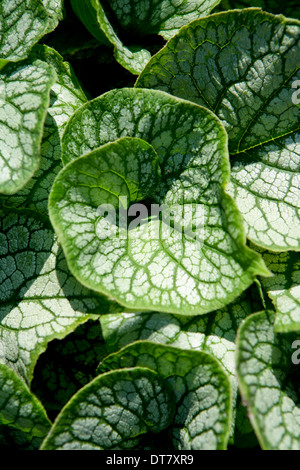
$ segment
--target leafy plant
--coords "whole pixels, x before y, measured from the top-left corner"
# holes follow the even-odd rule
[[[299,10],[294,2],[258,1],[254,2],[202,1],[78,0],[2,0],[0,10],[0,447],[22,449],[140,450],[169,452],[227,448],[300,449],[299,386],[300,314],[299,248],[300,244],[299,109]]]

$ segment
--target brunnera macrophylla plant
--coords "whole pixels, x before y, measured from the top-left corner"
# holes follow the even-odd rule
[[[217,119],[206,109],[163,93],[150,90],[121,89],[112,91],[80,108],[69,121],[62,140],[63,161],[71,160],[59,174],[50,193],[49,215],[61,243],[73,275],[89,288],[111,296],[127,308],[155,310],[192,315],[206,313],[226,305],[251,284],[257,274],[269,274],[261,258],[245,246],[242,221],[233,201],[223,189],[228,178],[229,166],[226,134]],[[120,226],[120,219],[110,224],[117,229],[117,233],[101,233],[101,215],[98,210],[100,203],[118,204],[121,197],[128,197],[128,206],[145,199],[151,204],[173,206],[173,224],[165,223],[164,214],[155,218],[151,215],[133,228]],[[188,214],[183,213],[182,207],[188,207],[191,212],[201,209],[189,223],[192,231],[198,231],[195,237],[185,228],[179,231],[180,219],[188,219]],[[74,134],[80,135],[80,127],[86,136],[78,142]],[[86,153],[91,144],[95,145],[96,150]],[[121,231],[128,232],[126,237]]]
[[[299,96],[300,24],[293,2],[244,2],[139,0],[93,1],[3,0],[0,10],[0,447],[23,449],[133,450],[163,451],[241,448],[300,449],[299,343],[300,319],[300,257]],[[113,76],[104,93],[91,95],[93,77],[82,74],[87,59],[92,62],[98,82],[114,63],[120,77]],[[58,43],[67,34],[69,62],[49,44]],[[86,27],[85,44],[78,45],[77,31]]]

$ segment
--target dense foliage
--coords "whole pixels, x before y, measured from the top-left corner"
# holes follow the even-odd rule
[[[117,450],[121,449],[167,451],[213,449],[300,449],[300,397],[299,393],[300,333],[300,36],[299,5],[297,1],[257,0],[251,1],[176,0],[1,0],[0,11],[0,448],[23,450]]]

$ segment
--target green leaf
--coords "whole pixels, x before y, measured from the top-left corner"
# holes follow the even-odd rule
[[[79,159],[74,160],[59,176],[62,181],[69,177],[72,181],[71,185],[86,186],[86,198],[95,203],[111,203],[116,209],[119,205],[119,196],[127,197],[129,204],[146,198],[153,193],[159,183],[160,170],[157,155],[152,146],[140,138],[124,137],[112,143],[107,144],[90,152]],[[63,194],[56,194],[54,186],[49,203],[49,208],[54,210],[50,214],[55,218],[55,205],[58,200],[65,196],[67,185],[63,184]],[[99,188],[99,194],[95,191],[93,192],[93,188]]]
[[[63,18],[63,6],[64,0],[42,0],[45,9],[46,9],[48,17],[48,22],[46,34],[52,31],[56,28],[58,24]]]
[[[241,218],[233,201],[223,190],[229,176],[229,171],[226,135],[218,120],[206,109],[158,91],[123,89],[110,92],[82,106],[70,119],[63,136],[63,162],[72,161],[58,174],[49,199],[50,218],[61,242],[71,271],[80,282],[92,289],[110,296],[126,307],[143,310],[156,310],[187,315],[202,314],[224,306],[235,298],[253,282],[256,274],[269,275],[260,256],[246,248]],[[121,218],[115,221],[103,216],[98,207],[109,202],[115,208],[118,200],[127,196],[129,203],[133,201],[125,184],[128,179],[126,166],[120,168],[118,175],[101,175],[109,161],[124,159],[132,172],[139,172],[140,161],[144,158],[130,139],[104,145],[125,136],[141,139],[151,145],[157,153],[161,171],[160,184],[157,184],[156,174],[149,165],[139,178],[141,185],[149,185],[148,191],[141,195],[151,207],[151,214],[147,211],[141,224],[136,225],[120,223]],[[164,207],[162,216],[157,217],[153,214],[158,206]],[[174,223],[168,220],[168,214],[174,212]],[[129,210],[133,211],[135,206],[130,204]],[[77,159],[81,154],[93,151]]]
[[[19,190],[28,182],[40,165],[40,149],[45,118],[49,104],[49,96],[50,90],[55,81],[55,73],[53,67],[39,60],[30,60],[17,64],[7,64],[0,74],[0,179],[0,193],[13,194]]]
[[[298,0],[289,0],[283,3],[281,0],[228,0],[224,0],[220,3],[219,7],[225,10],[237,9],[238,8],[258,7],[268,12],[276,14],[283,14],[286,16],[294,18],[299,19],[300,15],[300,8]]]
[[[299,65],[299,21],[269,14],[257,9],[246,9],[217,14],[196,21],[185,27],[157,54],[149,62],[137,81],[136,87],[159,89],[208,107],[221,119],[228,133],[232,167],[231,180],[228,191],[235,199],[245,221],[248,238],[258,245],[274,251],[299,250],[300,231],[299,154],[299,132],[300,112],[295,100],[297,91],[293,88],[300,78]]]
[[[29,390],[23,381],[6,365],[0,364],[0,425],[12,427],[23,432],[28,436],[28,441],[37,438],[44,438],[48,432],[51,426],[50,422],[42,405],[34,395]]]
[[[32,380],[33,370],[38,357],[46,348],[48,342],[56,338],[63,338],[80,324],[97,315],[118,307],[84,288],[71,276],[66,265],[63,255],[48,221],[32,211],[24,210],[20,212],[10,210],[9,214],[2,210],[0,221],[0,250],[1,258],[0,281],[0,360],[8,365],[18,373],[28,383]]]
[[[15,194],[7,197],[2,196],[2,200],[6,207],[19,206],[33,209],[44,214],[48,214],[48,201],[49,193],[56,175],[62,167],[61,156],[61,137],[68,120],[78,107],[85,103],[87,100],[70,65],[54,50],[46,46],[35,46],[30,54],[32,58],[41,60],[47,63],[54,68],[57,78],[50,91],[50,104],[45,121],[41,146],[41,159],[40,168],[23,188]]]
[[[151,57],[150,52],[141,46],[132,46],[126,47],[119,38],[108,18],[99,0],[71,0],[72,7],[77,15],[94,37],[95,37],[102,43],[113,45],[116,60],[124,67],[132,73],[137,75],[141,72]]]
[[[190,351],[203,351],[210,354],[218,360],[230,378],[232,393],[233,416],[232,431],[242,435],[246,430],[249,435],[249,423],[247,428],[245,424],[246,419],[243,415],[243,409],[240,404],[235,405],[238,397],[238,387],[236,377],[235,348],[235,342],[237,330],[241,322],[249,315],[263,308],[261,302],[256,301],[258,294],[256,289],[248,289],[245,293],[223,309],[201,316],[193,318],[156,312],[143,312],[111,314],[101,316],[100,321],[105,342],[109,351],[114,352],[136,341],[145,340]]]
[[[218,359],[232,380],[232,385],[236,384],[235,375],[235,342],[237,329],[243,320],[258,309],[247,290],[243,295],[222,309],[199,317],[187,317],[158,312],[143,312],[113,313],[101,316],[100,321],[104,338],[109,352],[115,352],[133,342],[140,340],[144,340],[194,351],[204,351],[211,354]]]
[[[69,0],[75,13],[89,31],[101,44],[110,45],[110,44],[114,45],[114,37],[118,41],[116,34],[111,26],[99,1],[100,0],[84,0],[80,1],[76,0]],[[108,30],[105,28],[107,23]]]
[[[0,65],[2,60],[16,62],[26,58],[32,46],[45,34],[48,23],[48,16],[41,0],[2,0],[0,6]]]
[[[177,450],[197,450],[206,449],[215,450],[226,449],[228,440],[231,420],[231,390],[230,383],[226,374],[215,359],[207,353],[179,349],[149,342],[141,341],[129,345],[118,352],[105,358],[99,367],[98,371],[103,372],[120,368],[145,367],[151,369],[167,380],[176,397],[176,411],[174,419],[171,425],[174,445]]]
[[[152,0],[145,2],[138,0],[110,0],[109,5],[109,9],[112,17],[123,29],[127,33],[132,35],[133,33],[140,36],[158,34],[162,36],[166,39],[170,39],[173,35],[177,33],[182,26],[186,25],[192,21],[208,15],[214,7],[218,4],[220,0],[196,0],[190,1],[180,0],[176,2],[171,2],[168,0]]]
[[[98,0],[71,0],[72,7],[79,18],[90,32],[101,42],[113,45],[116,59],[120,64],[134,74],[139,74],[143,69],[151,57],[151,53],[140,44],[144,42],[143,36],[158,34],[169,40],[181,27],[196,19],[207,15],[221,0],[196,0],[192,1],[180,0],[172,3],[168,0],[152,0],[144,3],[137,0],[113,0],[108,3]],[[120,38],[128,35],[128,42],[135,45],[126,46]]]
[[[60,414],[42,446],[41,450],[108,450],[129,449],[137,445],[141,436],[148,432],[158,433],[169,425],[172,420],[174,412],[174,396],[169,384],[156,373],[149,369],[137,367],[132,369],[115,371],[100,375],[82,389],[73,397]]]
[[[273,325],[273,312],[265,311],[253,315],[247,318],[240,328],[237,341],[237,372],[241,393],[248,407],[248,413],[262,449],[273,450],[300,450],[300,414],[299,391],[299,365],[293,364],[293,345],[296,335],[275,335]]]
[[[269,270],[273,273],[272,277],[261,279],[262,285],[268,296],[272,299],[276,312],[274,327],[275,332],[285,332],[300,331],[300,254],[297,252],[290,252],[276,253],[263,250],[259,250]]]

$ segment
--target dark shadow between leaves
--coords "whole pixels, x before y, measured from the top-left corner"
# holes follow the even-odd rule
[[[76,328],[76,330],[63,339],[59,340],[54,340],[50,342],[45,352],[41,354],[35,367],[35,374],[31,386],[32,391],[38,396],[47,410],[48,415],[51,420],[54,420],[63,407],[71,398],[76,392],[90,381],[96,376],[96,368],[99,362],[108,354],[102,337],[100,324],[98,320],[90,320]]]

